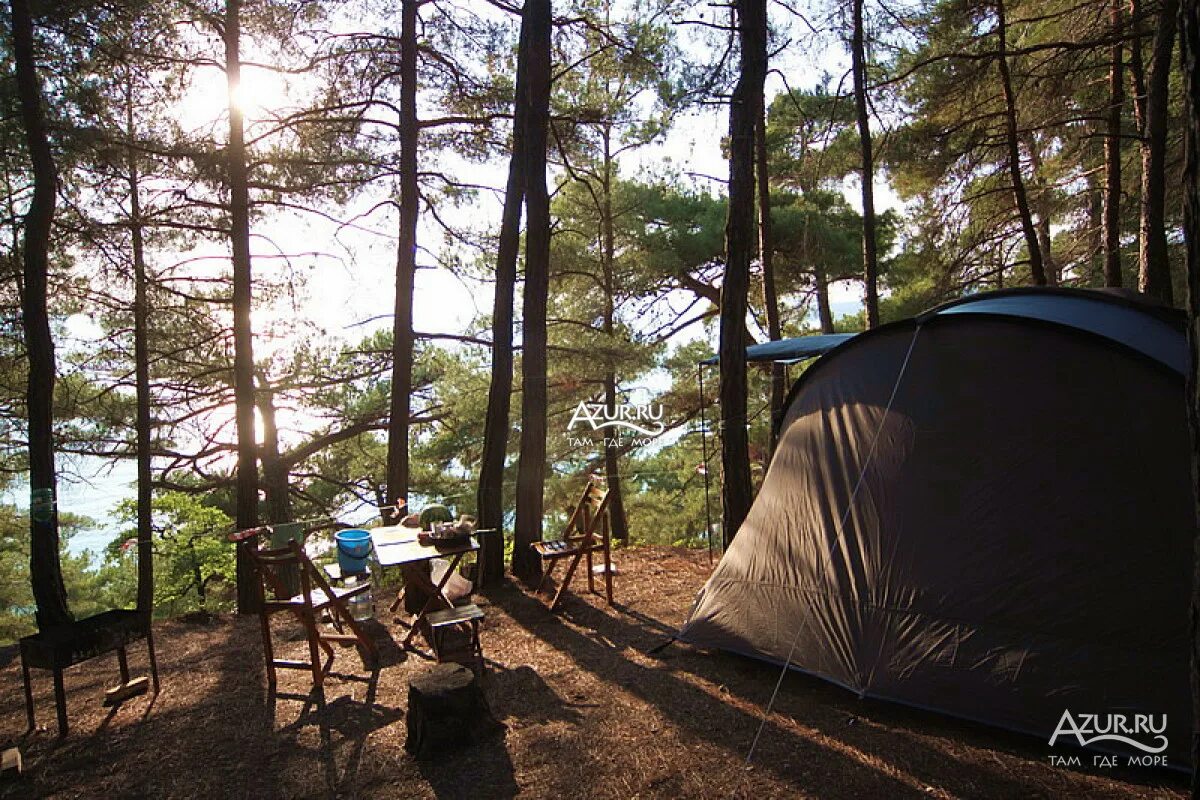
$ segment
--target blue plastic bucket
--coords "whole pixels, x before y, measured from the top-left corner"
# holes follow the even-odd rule
[[[370,550],[370,535],[368,531],[363,529],[346,529],[335,533],[335,540],[337,551],[339,567],[343,575],[358,574],[367,572],[367,560]]]

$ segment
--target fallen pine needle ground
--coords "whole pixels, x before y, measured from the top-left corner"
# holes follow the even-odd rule
[[[404,752],[407,682],[432,662],[397,645],[406,631],[386,611],[395,590],[377,592],[373,632],[380,646],[382,667],[372,674],[352,649],[339,650],[325,690],[325,707],[282,696],[268,703],[257,617],[224,616],[154,625],[163,691],[105,709],[99,701],[118,676],[115,653],[72,668],[65,673],[70,734],[57,742],[50,672],[32,670],[39,728],[27,737],[18,648],[0,649],[0,742],[18,745],[25,756],[25,775],[0,779],[0,798],[327,798],[877,798],[1184,797],[1187,779],[1179,774],[1051,766],[1046,742],[893,705],[866,701],[824,682],[795,673],[787,675],[749,769],[744,761],[778,674],[777,668],[745,658],[675,644],[648,654],[678,628],[710,570],[707,553],[663,547],[637,547],[616,552],[615,607],[586,591],[586,579],[577,577],[561,608],[553,614],[527,590],[509,583],[477,599],[487,614],[481,638],[489,669],[483,685],[493,715],[505,725],[504,734],[429,762],[416,762]],[[311,685],[306,672],[282,671],[279,693],[305,695]],[[144,645],[129,648],[133,674],[147,670]],[[295,636],[281,648],[285,657],[302,657],[307,645]]]

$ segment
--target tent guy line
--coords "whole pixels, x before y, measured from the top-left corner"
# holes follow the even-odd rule
[[[912,354],[921,330],[919,322],[915,327],[907,352],[899,370],[892,391],[875,430],[870,447],[839,523],[836,536],[826,549],[826,560],[830,558],[835,543],[844,541],[844,530],[867,471],[873,459],[884,424],[892,408],[911,359]],[[745,762],[746,768],[750,767],[754,753],[766,724],[770,717],[785,675],[790,668],[792,660],[802,629],[798,627],[792,639],[788,653],[746,756]]]
[[[1130,296],[1103,291],[1025,288],[983,293],[863,333],[819,358],[794,384],[779,424],[778,446],[750,512],[675,638],[700,648],[730,651],[824,679],[864,699],[873,697],[1049,740],[1065,711],[1080,719],[1111,714],[1166,715],[1168,746],[1154,764],[1188,770],[1191,722],[1188,665],[1190,568],[1195,526],[1183,385],[1187,348],[1183,315]],[[786,695],[763,687],[768,717]]]

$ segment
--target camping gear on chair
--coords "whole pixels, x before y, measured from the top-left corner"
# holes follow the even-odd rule
[[[259,612],[269,691],[276,690],[276,668],[303,669],[311,671],[314,689],[321,690],[325,676],[332,665],[334,653],[330,643],[358,645],[365,668],[378,659],[377,647],[350,612],[349,603],[356,596],[370,591],[369,580],[342,588],[332,588],[295,540],[291,539],[283,549],[259,550],[256,545],[256,533],[269,531],[261,528],[233,534],[229,537],[245,549],[258,574]],[[288,612],[294,615],[304,627],[309,648],[309,662],[275,658],[270,629],[270,616],[281,612]],[[299,572],[301,592],[294,596],[287,596],[285,586],[280,576],[293,568]],[[329,633],[320,629],[321,620],[326,614],[336,633]],[[327,655],[327,662],[323,666],[320,657],[321,650]],[[275,592],[275,598],[268,598],[268,588]]]
[[[1195,529],[1184,384],[1190,361],[1182,314],[1107,292],[1041,288],[975,294],[920,315],[859,334],[814,362],[793,386],[777,428],[777,446],[754,505],[697,599],[677,638],[702,648],[721,648],[819,676],[864,697],[885,699],[1051,739],[1070,715],[1095,715],[1107,725],[1145,713],[1163,721],[1165,736],[1134,736],[1186,767],[1192,730],[1188,653],[1192,646],[1188,615]],[[1085,744],[1068,732],[1057,743]]]
[[[335,541],[340,571],[342,576],[362,574],[368,572],[368,559],[371,549],[370,532],[364,529],[352,528],[335,532]]]
[[[457,569],[464,555],[478,552],[478,542],[470,537],[462,541],[448,545],[411,543],[401,546],[387,548],[379,554],[381,565],[400,566],[405,585],[388,609],[394,613],[403,603],[406,613],[418,615],[438,607],[450,607],[471,594],[474,588],[472,582],[463,577]]]
[[[602,552],[607,603],[613,605],[610,526],[608,513],[609,491],[590,480],[569,517],[560,540],[534,542],[531,546],[544,562],[549,560],[550,566],[544,573],[535,592],[540,592],[562,560],[571,559],[564,576],[549,606],[552,611],[557,607],[581,560],[586,557],[589,591],[595,592],[595,571],[593,567],[593,553]]]

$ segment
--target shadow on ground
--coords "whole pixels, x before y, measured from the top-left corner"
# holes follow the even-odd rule
[[[645,655],[676,631],[676,626],[619,605],[607,612],[598,598],[569,597],[555,616],[538,599],[511,586],[495,596],[517,623],[597,677],[644,700],[687,735],[728,751],[733,760],[744,760],[761,725],[751,769],[724,781],[733,795],[755,796],[756,774],[762,773],[795,787],[798,793],[823,794],[835,786],[839,796],[880,797],[917,796],[1022,797],[1054,795],[1054,771],[1032,783],[1016,778],[999,758],[981,759],[977,750],[999,751],[1019,758],[1046,761],[1047,751],[1036,740],[882,702],[864,701],[821,680],[792,672],[785,677],[771,717],[763,723],[763,712],[781,672],[778,667],[730,654],[707,654],[685,645],[675,644],[647,658],[614,658],[613,650],[629,649]],[[1159,772],[1106,772],[1103,776],[1153,787],[1183,785],[1183,778]]]

